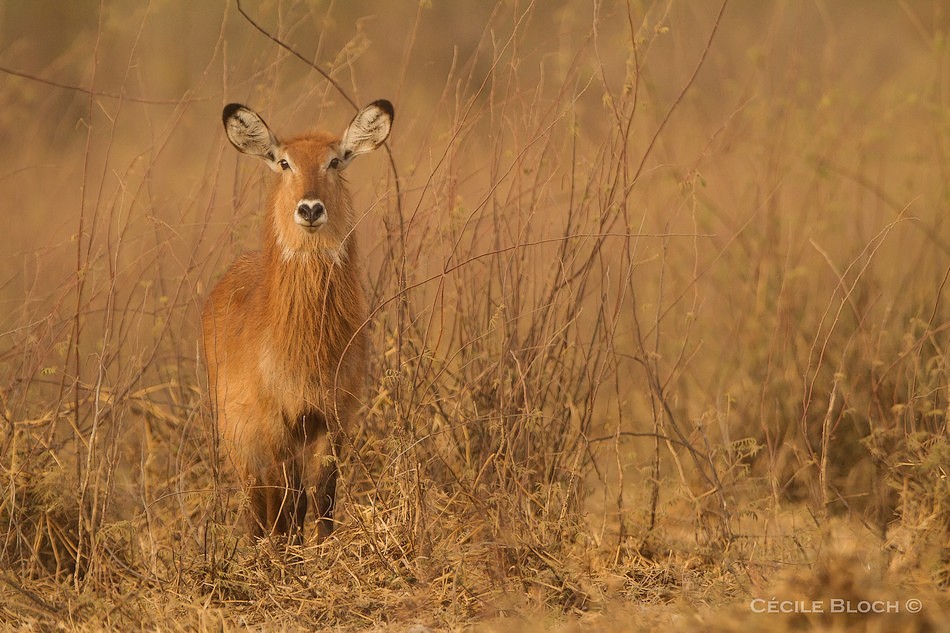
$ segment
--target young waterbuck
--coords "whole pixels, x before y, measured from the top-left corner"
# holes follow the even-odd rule
[[[336,449],[337,435],[351,423],[364,373],[365,342],[361,330],[366,317],[359,275],[359,260],[354,233],[356,218],[342,173],[355,156],[377,149],[388,137],[394,113],[391,103],[381,99],[361,109],[340,137],[319,131],[280,142],[257,113],[237,103],[223,109],[223,122],[229,140],[240,152],[261,158],[275,173],[264,224],[262,250],[241,255],[213,290],[203,312],[203,340],[218,431],[224,453],[246,485],[250,500],[248,522],[254,536],[283,535],[300,540],[308,505],[308,492],[313,494],[320,541],[331,532],[337,474]]]

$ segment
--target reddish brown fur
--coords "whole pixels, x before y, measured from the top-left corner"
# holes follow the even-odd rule
[[[361,330],[365,317],[364,298],[358,277],[359,259],[353,231],[354,214],[342,174],[325,166],[340,151],[339,138],[321,132],[295,138],[281,145],[282,155],[294,166],[293,172],[281,171],[275,176],[263,229],[263,249],[240,257],[213,290],[203,313],[204,346],[218,428],[225,452],[250,492],[249,525],[252,535],[300,534],[307,508],[307,489],[315,495],[319,539],[330,533],[336,477],[336,437],[351,424],[364,374],[365,341]],[[293,222],[298,199],[319,198],[327,208],[327,223],[311,234]]]

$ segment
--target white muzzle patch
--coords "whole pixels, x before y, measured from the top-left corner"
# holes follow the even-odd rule
[[[328,222],[326,207],[320,199],[302,199],[298,201],[294,216],[294,221],[303,228],[309,231],[314,231]]]

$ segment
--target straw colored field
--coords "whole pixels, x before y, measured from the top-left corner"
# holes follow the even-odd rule
[[[43,2],[0,4],[0,192],[5,215],[0,254],[0,620],[7,629],[316,630],[776,630],[946,631],[950,577],[950,335],[950,65],[950,16],[943,2],[529,2],[229,2]],[[397,114],[387,150],[360,158],[346,172],[357,208],[371,347],[358,431],[343,438],[338,527],[328,542],[293,548],[244,538],[238,515],[246,496],[217,453],[200,344],[199,314],[209,289],[237,255],[258,245],[269,172],[233,150],[222,133],[220,107],[235,100],[259,110],[279,134],[317,127],[341,133],[355,108],[380,97],[393,101]]]

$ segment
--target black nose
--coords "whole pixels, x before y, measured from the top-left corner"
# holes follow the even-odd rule
[[[297,208],[297,213],[303,220],[309,224],[313,224],[318,219],[325,214],[326,210],[322,202],[318,201],[312,204],[304,203],[300,203]]]

